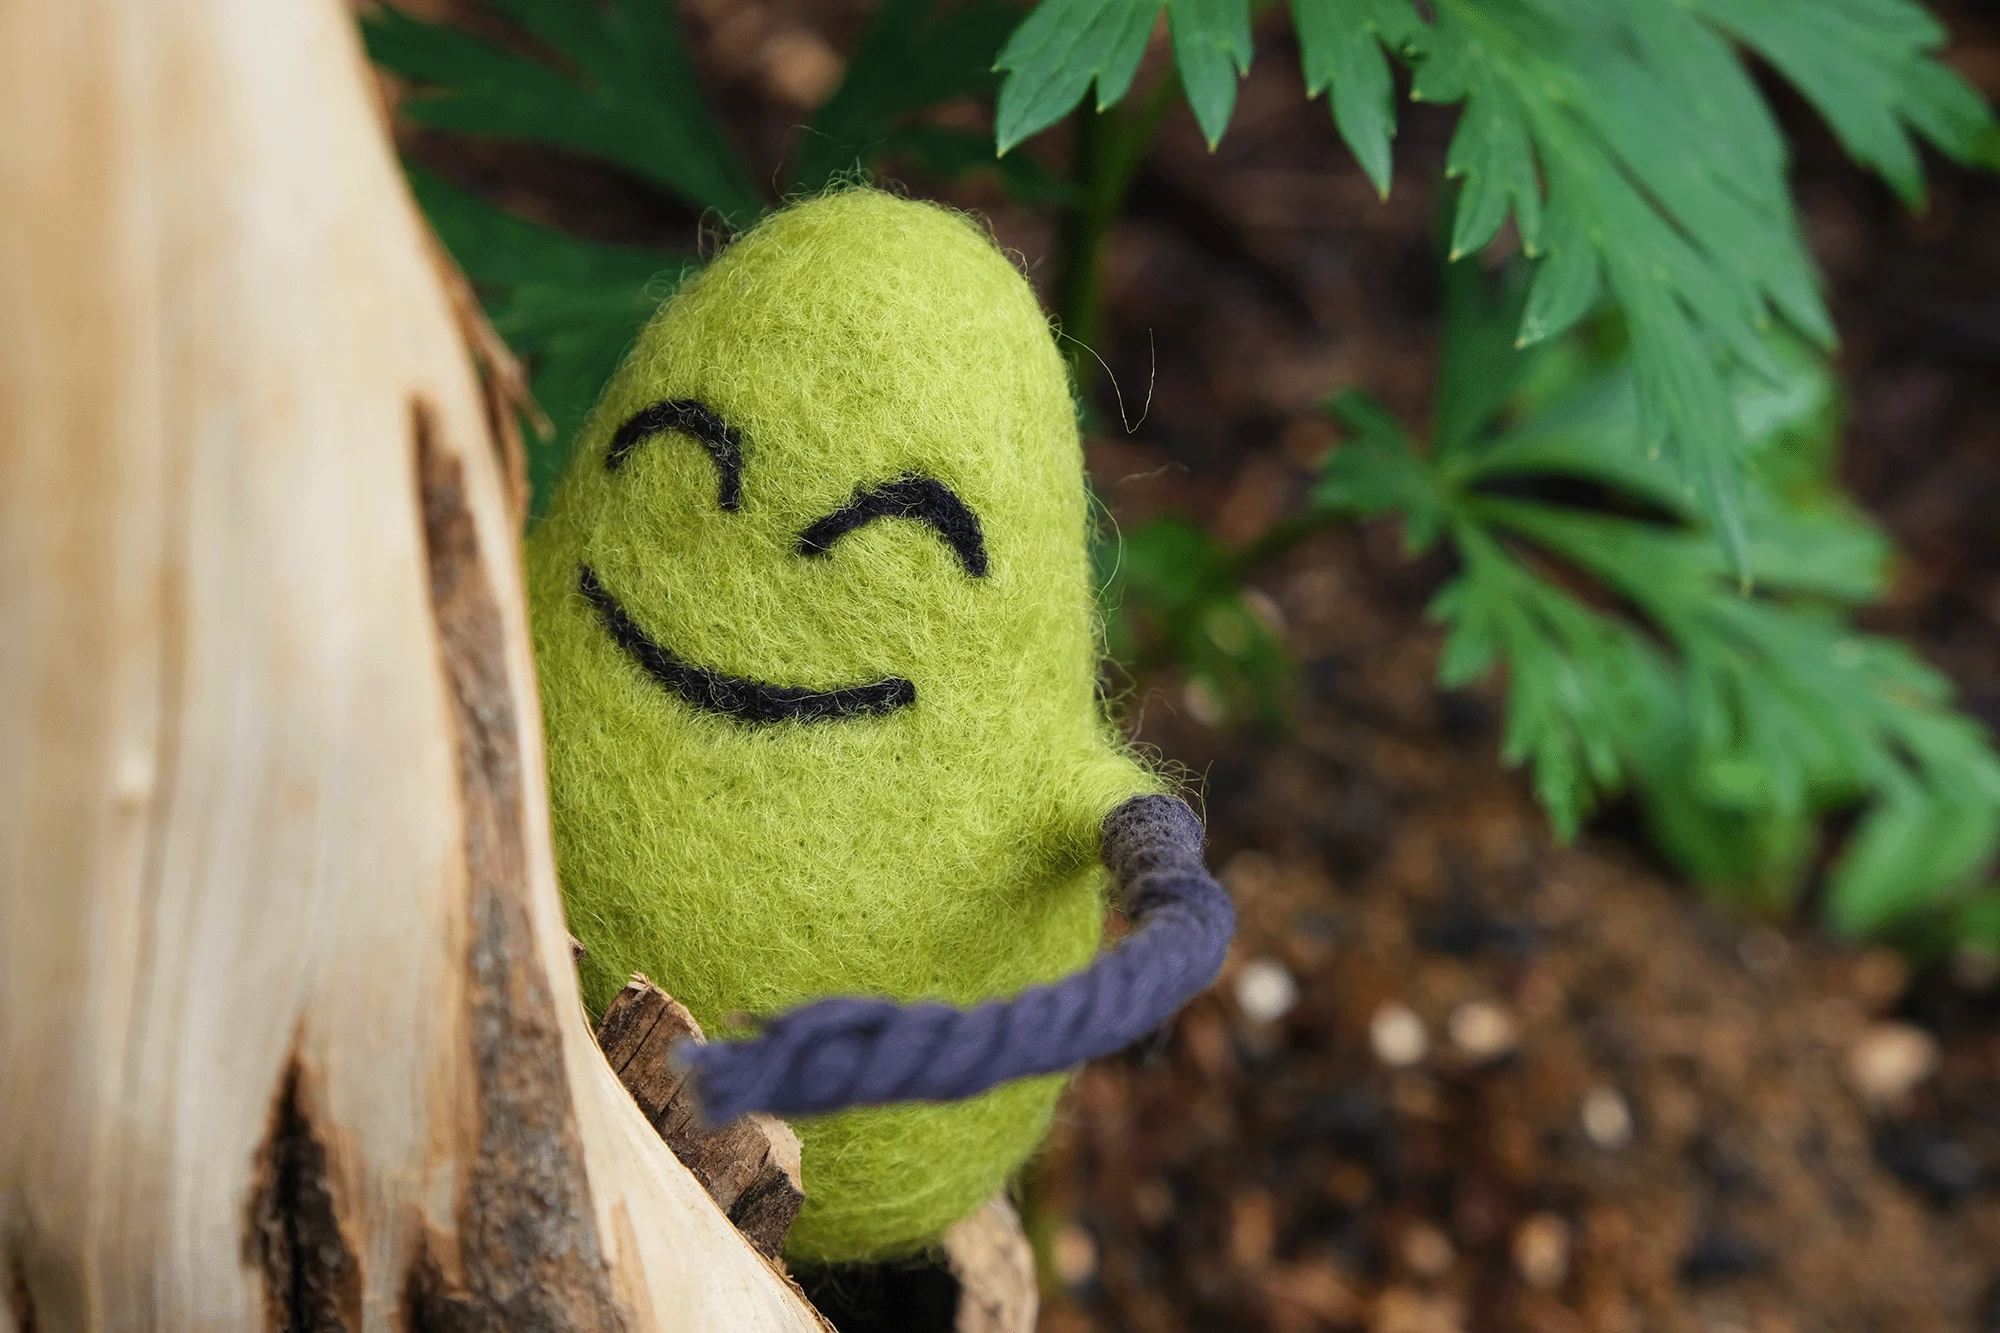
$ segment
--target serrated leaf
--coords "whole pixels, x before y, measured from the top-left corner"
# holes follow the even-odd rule
[[[1050,126],[1074,109],[1095,82],[1097,90],[1096,108],[1101,111],[1118,102],[1127,93],[1164,0],[1043,0],[1013,32],[995,60],[994,69],[1007,72],[1000,88],[994,124],[998,151],[1003,154],[1028,137]]]
[[[761,209],[756,189],[707,109],[691,65],[671,27],[634,28],[623,7],[603,11],[566,0],[510,0],[510,14],[526,26],[568,44],[564,51],[582,72],[580,82],[547,66],[499,50],[453,27],[422,23],[383,5],[362,20],[371,56],[384,67],[425,84],[404,99],[398,111],[415,122],[452,132],[538,143],[573,150],[626,168],[697,206],[745,223]]]
[[[1468,683],[1486,666],[1504,663],[1508,671],[1508,700],[1501,755],[1508,764],[1530,764],[1534,789],[1560,839],[1572,839],[1601,791],[1617,790],[1628,766],[1619,749],[1620,738],[1648,732],[1660,666],[1643,638],[1535,576],[1474,525],[1456,529],[1464,571],[1433,603],[1429,614],[1452,629],[1440,665],[1440,684],[1448,688]]]
[[[1446,260],[1444,276],[1445,316],[1433,413],[1433,458],[1439,467],[1450,468],[1511,399],[1532,362],[1514,347],[1513,336],[1525,292],[1516,275],[1508,274],[1498,291],[1489,293],[1488,275],[1478,260]]]
[[[632,340],[691,261],[668,253],[580,240],[511,214],[414,167],[409,173],[412,189],[440,238],[470,279],[495,327],[527,367],[534,396],[557,430],[553,439],[528,439],[529,478],[535,516],[543,511],[575,433]]]
[[[1596,250],[1577,229],[1571,216],[1560,213],[1551,220],[1516,334],[1517,345],[1523,348],[1539,344],[1569,331],[1596,303],[1601,292],[1600,267]]]
[[[1541,188],[1525,116],[1504,85],[1481,88],[1461,115],[1448,152],[1446,174],[1463,180],[1449,245],[1452,260],[1484,247],[1495,236],[1512,207],[1526,252],[1537,253],[1542,209]]]
[[[1234,106],[1239,78],[1248,72],[1253,52],[1249,22],[1249,0],[1167,0],[1172,46],[1186,99],[1212,152],[1220,141]]]
[[[1327,409],[1350,428],[1355,437],[1330,452],[1309,501],[1319,513],[1370,516],[1392,509],[1403,509],[1406,519],[1405,545],[1414,552],[1426,549],[1435,541],[1447,518],[1431,470],[1390,413],[1372,398],[1352,390],[1331,400]]]
[[[1463,251],[1486,243],[1511,211],[1529,248],[1549,251],[1516,335],[1524,346],[1548,340],[1586,312],[1599,292],[1610,295],[1630,331],[1644,429],[1705,515],[1742,579],[1750,578],[1738,439],[1725,405],[1732,363],[1775,373],[1763,340],[1774,312],[1817,341],[1831,341],[1831,325],[1816,288],[1784,182],[1783,143],[1770,114],[1729,45],[1673,0],[1634,0],[1612,7],[1591,0],[1435,0],[1436,22],[1408,33],[1415,98],[1465,104],[1451,150],[1451,167],[1466,178],[1453,227],[1452,248]]]
[[[912,113],[956,97],[986,98],[999,83],[993,67],[996,54],[1020,15],[1010,6],[982,0],[940,13],[937,0],[882,0],[849,61],[839,87],[814,116],[801,141],[792,177],[794,190],[817,191],[835,176],[888,150],[892,139],[901,136],[905,146],[935,127],[906,124]],[[979,135],[988,162],[993,158],[992,140]],[[954,156],[954,175],[969,164]],[[940,148],[944,141],[933,134],[928,140]]]
[[[1864,818],[1828,880],[1827,913],[1835,931],[1851,939],[1872,936],[1956,889],[1969,887],[1986,865],[1996,836],[2000,836],[2000,811],[1985,803],[1965,803],[1937,795],[1914,791],[1885,800]]]
[[[889,131],[881,143],[879,157],[909,156],[927,174],[948,179],[981,173],[995,174],[1010,197],[1025,205],[1038,207],[1067,205],[1078,193],[1069,181],[1059,178],[1033,158],[1017,154],[997,159],[992,152],[992,137],[982,133],[930,125],[914,125]]]
[[[1338,131],[1380,195],[1387,197],[1391,180],[1391,144],[1396,124],[1393,104],[1393,81],[1383,44],[1420,21],[1403,0],[1292,0],[1294,23],[1300,44],[1302,70],[1308,98],[1331,89],[1330,106]]]
[[[1933,58],[1945,39],[1944,31],[1920,6],[1898,0],[1695,0],[1693,5],[1704,17],[1758,52],[1815,104],[1851,156],[1880,173],[1907,203],[1921,205],[1925,195],[1921,163],[1905,126],[1914,127],[1946,154],[1962,162],[1995,165],[2000,133],[1990,109],[1960,78]]]

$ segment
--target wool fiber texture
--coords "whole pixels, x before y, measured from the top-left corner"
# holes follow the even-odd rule
[[[1064,366],[1029,285],[974,223],[934,206],[855,188],[792,206],[738,239],[652,319],[595,410],[528,550],[531,604],[546,725],[556,848],[570,929],[582,940],[585,1001],[599,1013],[634,970],[656,979],[718,1037],[733,1014],[770,1016],[832,994],[968,1005],[1055,980],[1088,964],[1100,942],[1105,904],[1099,828],[1114,806],[1162,785],[1122,749],[1099,704],[1081,452]],[[869,1108],[798,1120],[806,1198],[787,1251],[796,1260],[881,1259],[919,1248],[999,1189],[1044,1136],[1063,1076],[1011,1082],[965,1102]],[[883,709],[793,709],[796,694],[876,688]],[[975,519],[982,559],[971,559],[965,523],[924,481],[945,486]],[[735,491],[721,472],[732,441],[741,461]],[[747,690],[758,702],[737,716],[718,708]],[[681,694],[662,681],[701,681]]]

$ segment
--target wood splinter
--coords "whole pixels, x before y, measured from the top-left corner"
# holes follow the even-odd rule
[[[702,1127],[693,1090],[686,1086],[686,1075],[669,1063],[674,1044],[685,1035],[703,1041],[701,1029],[688,1010],[641,974],[636,974],[606,1010],[596,1034],[600,1047],[650,1123],[746,1238],[767,1257],[777,1259],[803,1201],[799,1139],[783,1121],[762,1113],[747,1115],[712,1132]]]

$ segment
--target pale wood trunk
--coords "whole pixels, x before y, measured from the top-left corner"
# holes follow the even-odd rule
[[[550,853],[537,705],[504,461],[451,296],[395,167],[347,12],[336,0],[0,0],[0,1329],[817,1329],[821,1323],[658,1140],[593,1043],[575,990]]]

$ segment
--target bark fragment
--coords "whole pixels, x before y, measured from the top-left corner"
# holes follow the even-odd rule
[[[948,1267],[960,1286],[955,1321],[956,1333],[1033,1333],[1037,1321],[1039,1297],[1032,1249],[1016,1210],[1003,1194],[996,1196],[947,1230],[943,1243]]]
[[[768,1115],[751,1114],[712,1131],[702,1127],[693,1091],[671,1061],[673,1046],[682,1038],[704,1039],[693,1015],[654,984],[637,974],[608,1008],[598,1030],[598,1040],[612,1066],[649,1121],[745,1236],[767,1257],[778,1256],[803,1201],[798,1138],[784,1122]]]
[[[457,1248],[462,1271],[447,1274],[427,1248],[406,1284],[406,1311],[411,1329],[542,1331],[624,1329],[596,1226],[553,997],[536,950],[530,918],[523,780],[514,698],[508,678],[505,625],[466,499],[462,462],[441,442],[428,404],[413,404],[413,430],[431,603],[454,724],[469,893],[470,942],[466,990],[480,1131],[478,1149],[459,1199]]]

